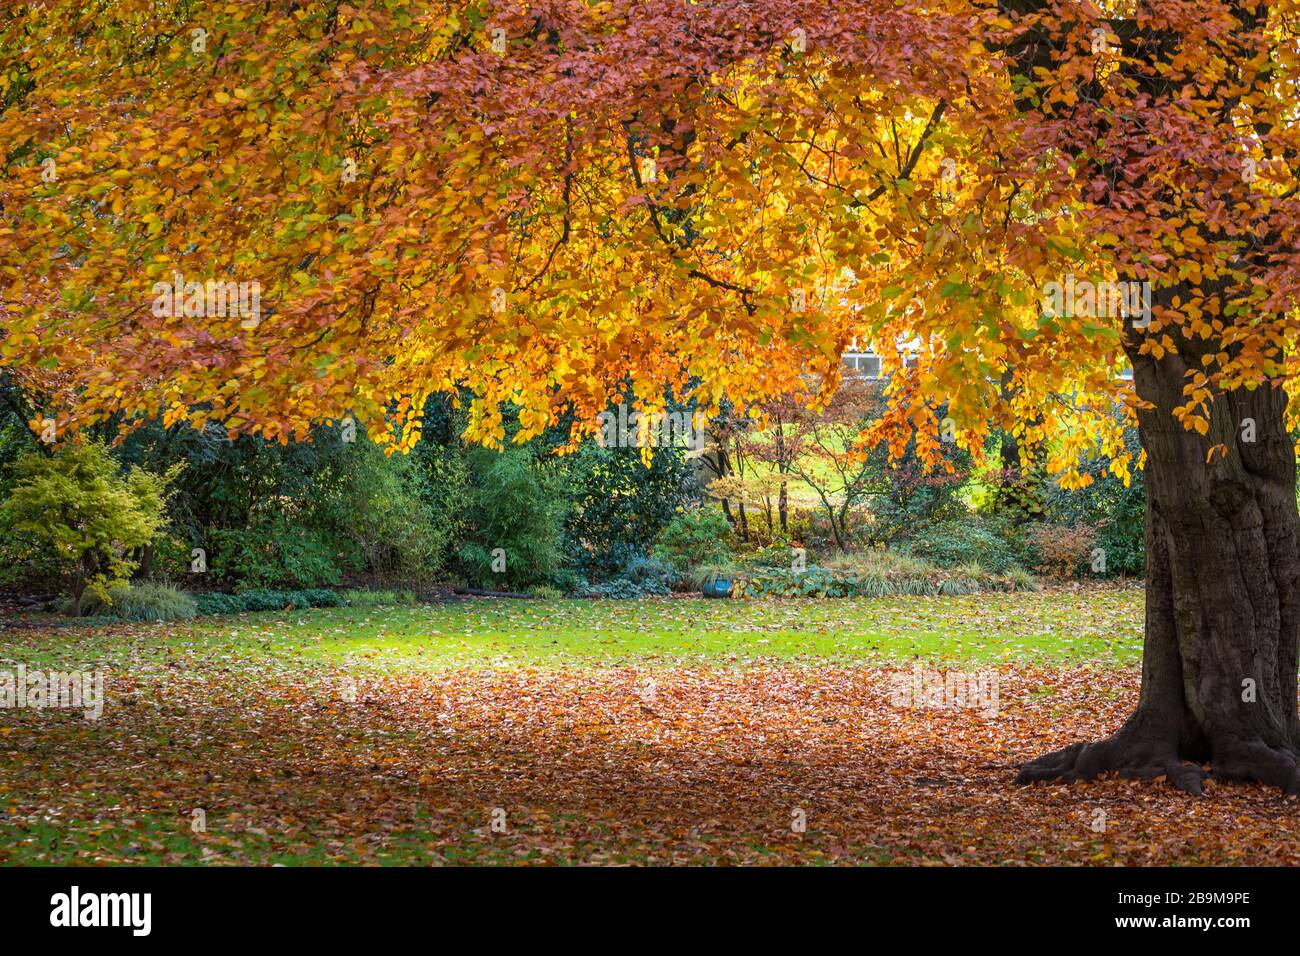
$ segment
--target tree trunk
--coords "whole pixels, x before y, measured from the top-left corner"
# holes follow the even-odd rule
[[[1179,352],[1157,361],[1130,351],[1139,396],[1156,406],[1139,414],[1139,431],[1146,453],[1146,621],[1141,691],[1137,709],[1122,728],[1104,741],[1073,745],[1024,765],[1017,782],[1089,779],[1107,770],[1138,777],[1164,776],[1179,788],[1199,794],[1203,778],[1260,782],[1300,794],[1300,725],[1297,720],[1297,653],[1300,630],[1300,560],[1294,447],[1284,425],[1285,392],[1268,388],[1228,393],[1213,400],[1209,434],[1186,431],[1171,411],[1183,402],[1184,372],[1201,366],[1199,351],[1183,340]],[[1228,449],[1207,463],[1207,453],[1219,443]]]

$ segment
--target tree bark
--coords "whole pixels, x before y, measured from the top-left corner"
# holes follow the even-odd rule
[[[1137,710],[1113,736],[1099,742],[1074,745],[1032,761],[1021,769],[1017,782],[1089,779],[1109,770],[1133,777],[1164,777],[1181,789],[1199,794],[1204,778],[1260,782],[1300,794],[1300,725],[1297,718],[1297,675],[1300,628],[1300,516],[1297,512],[1295,450],[1284,423],[1285,393],[1276,387],[1231,392],[1214,399],[1208,435],[1187,431],[1171,412],[1182,402],[1187,366],[1200,367],[1199,354],[1184,339],[1179,352],[1158,360],[1130,352],[1139,396],[1155,406],[1139,413],[1139,432],[1146,453],[1146,618],[1141,690]],[[1226,455],[1216,451],[1206,463],[1212,446],[1226,445]]]

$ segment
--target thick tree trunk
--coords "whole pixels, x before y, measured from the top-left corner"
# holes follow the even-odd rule
[[[1017,782],[1088,779],[1108,770],[1139,777],[1163,776],[1182,789],[1200,793],[1203,778],[1260,782],[1300,794],[1300,726],[1297,719],[1297,640],[1300,633],[1300,562],[1294,449],[1283,420],[1286,397],[1280,388],[1236,392],[1214,399],[1209,435],[1186,431],[1171,411],[1183,402],[1184,371],[1201,367],[1199,354],[1183,342],[1183,353],[1156,360],[1132,354],[1138,394],[1156,407],[1139,413],[1140,434],[1146,453],[1146,624],[1141,692],[1137,710],[1116,734],[1099,742],[1075,745],[1025,764]],[[1228,451],[1205,461],[1212,445],[1224,444]]]

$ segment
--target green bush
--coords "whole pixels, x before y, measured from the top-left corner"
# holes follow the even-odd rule
[[[464,512],[464,465],[458,443],[442,444],[432,438],[433,427],[410,455],[387,455],[360,431],[348,442],[338,426],[319,426],[308,440],[280,444],[245,435],[231,442],[221,429],[161,428],[156,422],[131,434],[117,451],[123,460],[146,464],[159,472],[176,460],[187,464],[170,507],[178,545],[158,548],[153,570],[187,582],[191,547],[207,551],[209,572],[204,582],[232,588],[297,588],[335,586],[354,573],[384,586],[405,586],[441,576]]]
[[[193,595],[198,615],[217,615],[239,613],[246,609],[241,598],[237,595],[218,592],[206,592]]]
[[[341,597],[344,604],[350,607],[365,608],[405,605],[412,605],[416,603],[416,596],[412,590],[384,590],[350,589],[342,592]]]
[[[257,518],[257,524],[247,528],[214,530],[209,536],[212,546],[211,567],[218,580],[238,582],[241,587],[259,589],[285,583],[295,588],[310,588],[322,585],[338,585],[342,579],[342,570],[326,533],[302,517],[283,513],[276,513]]]
[[[602,447],[589,440],[568,461],[567,495],[572,503],[565,523],[566,546],[580,569],[590,578],[616,576],[633,556],[647,552],[676,513],[689,502],[693,494],[692,466],[682,447],[657,447],[647,467],[638,448]]]
[[[663,596],[671,593],[671,584],[678,575],[677,571],[656,558],[642,555],[633,558],[615,578],[590,587],[586,590],[586,596],[601,598],[618,599],[639,598],[649,596]]]
[[[654,556],[680,571],[687,571],[692,565],[724,563],[733,558],[731,524],[718,508],[702,507],[681,512],[665,527],[654,550]]]
[[[335,592],[327,589],[277,590],[256,589],[236,594],[226,594],[215,592],[194,595],[197,614],[208,615],[260,611],[279,611],[287,608],[336,607],[344,605],[343,598]]]
[[[404,455],[385,456],[376,444],[357,442],[356,458],[340,476],[339,506],[333,522],[340,534],[335,547],[344,554],[344,564],[349,571],[364,571],[380,582],[424,582],[432,579],[443,567],[454,536],[459,531],[466,473],[462,458],[452,455],[426,455],[418,459]]]
[[[972,562],[996,574],[1003,574],[1021,566],[1017,550],[973,515],[957,520],[943,522],[923,528],[911,537],[897,544],[897,548],[901,553],[922,558],[940,567],[951,568]]]
[[[906,571],[871,568],[857,570],[810,565],[805,571],[794,571],[787,568],[754,568],[741,572],[735,579],[732,596],[738,598],[784,597],[827,598],[850,597],[879,598],[900,595],[934,596],[967,594],[985,591],[1037,590],[1037,584],[1023,574],[994,575],[973,564],[950,570],[915,565]]]
[[[513,448],[500,452],[478,447],[467,456],[473,486],[469,495],[470,537],[457,552],[468,579],[484,588],[521,589],[540,584],[556,584],[563,567],[562,529],[566,508],[564,497],[564,474],[559,463],[537,463],[527,449]]]
[[[103,444],[73,445],[52,456],[33,452],[22,455],[14,464],[9,496],[0,506],[0,523],[19,541],[52,557],[69,580],[70,595],[79,605],[88,591],[100,599],[107,598],[106,586],[113,580],[127,578],[138,565],[137,553],[154,540],[166,525],[165,509],[170,485],[180,471],[179,465],[160,476],[134,466],[123,475]]]
[[[125,581],[114,581],[101,590],[86,593],[78,609],[77,603],[69,599],[60,607],[64,613],[98,617],[102,616],[131,621],[166,621],[191,619],[198,613],[195,600],[189,595],[168,584],[146,582],[133,585]]]

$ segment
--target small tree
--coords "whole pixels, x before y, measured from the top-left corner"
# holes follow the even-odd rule
[[[870,385],[856,378],[848,378],[841,383],[824,410],[818,411],[794,405],[787,410],[788,417],[782,427],[783,441],[790,454],[789,471],[814,491],[829,522],[835,546],[839,551],[849,551],[853,545],[854,529],[852,525],[854,510],[866,501],[872,489],[873,470],[868,451],[860,446],[859,438],[877,410],[877,396]]]
[[[102,444],[71,445],[52,457],[30,452],[14,463],[14,483],[9,497],[0,507],[0,519],[16,535],[28,539],[35,547],[46,547],[69,577],[71,594],[79,613],[88,590],[107,600],[107,585],[113,580],[127,578],[138,565],[131,552],[150,543],[164,526],[169,487],[181,468],[177,465],[160,477],[135,466],[123,475]]]

